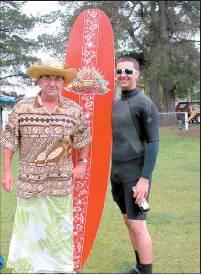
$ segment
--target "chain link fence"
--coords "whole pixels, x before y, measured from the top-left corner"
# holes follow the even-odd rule
[[[160,127],[165,126],[163,127],[169,126],[176,127],[182,129],[188,130],[189,126],[188,117],[188,113],[186,112],[170,112],[166,113],[159,113],[159,123]]]

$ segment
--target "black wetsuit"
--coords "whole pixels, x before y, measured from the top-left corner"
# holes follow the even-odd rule
[[[134,200],[132,196],[133,194],[131,188],[141,176],[151,180],[152,174],[155,164],[158,152],[159,138],[158,111],[151,99],[143,94],[142,92],[137,89],[127,91],[123,91],[120,99],[114,101],[113,107],[112,118],[113,141],[112,152],[112,164],[111,175],[112,191],[113,197],[119,206],[123,214],[127,212],[129,196],[133,200],[129,203],[134,206]],[[136,218],[136,215],[131,214],[131,218]],[[144,219],[146,216],[141,215],[140,219]]]

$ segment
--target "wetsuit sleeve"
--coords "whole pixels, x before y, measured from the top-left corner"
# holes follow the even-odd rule
[[[158,111],[154,103],[149,99],[146,100],[142,102],[140,120],[140,127],[142,128],[141,132],[142,131],[143,138],[147,143],[159,140],[159,116]]]
[[[155,165],[159,149],[159,141],[155,141],[153,142],[147,143],[145,155],[144,162],[144,164],[141,176],[148,179],[151,179],[153,170],[154,170]]]

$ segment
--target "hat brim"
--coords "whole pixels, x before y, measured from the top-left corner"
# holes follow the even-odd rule
[[[37,80],[41,77],[39,76],[47,75],[51,75],[64,77],[64,81],[66,85],[67,84],[71,82],[76,78],[77,74],[77,70],[73,68],[64,69],[60,69],[47,66],[39,65],[34,65],[29,68],[28,67],[27,73],[28,75]]]

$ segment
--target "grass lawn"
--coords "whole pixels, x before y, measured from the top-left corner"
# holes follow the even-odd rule
[[[152,190],[150,198],[150,205],[152,209],[148,215],[148,226],[152,236],[154,249],[154,273],[200,273],[200,137],[200,129],[196,126],[188,131],[169,128],[162,128],[160,136],[160,150],[156,167],[153,177]],[[105,206],[100,227],[90,256],[80,273],[119,273],[127,270],[133,265],[133,253],[131,244],[130,244],[127,231],[123,223],[121,214],[112,199],[109,184]],[[1,190],[1,245],[0,243],[1,253],[6,261],[12,229],[12,226],[16,204],[15,192],[9,194]],[[17,155],[13,164],[15,176],[17,175]],[[5,266],[0,273],[11,273]]]

